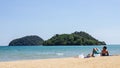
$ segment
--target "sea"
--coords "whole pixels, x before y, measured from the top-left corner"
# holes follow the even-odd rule
[[[76,56],[81,55],[81,54],[85,56],[90,53],[91,53],[93,48],[99,48],[101,51],[103,46],[102,45],[98,46],[94,45],[95,46],[61,46],[63,45],[59,46],[2,46],[1,44],[0,49],[0,62],[14,61],[23,60],[29,60],[44,59],[59,58],[75,57]],[[120,55],[120,45],[106,45],[108,50],[111,56],[112,55]]]

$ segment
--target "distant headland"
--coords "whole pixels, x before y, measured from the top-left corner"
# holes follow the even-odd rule
[[[62,45],[67,46],[67,45],[71,46],[75,45],[79,46],[84,45],[105,45],[107,44],[103,41],[100,41],[96,39],[87,33],[83,31],[77,32],[76,30],[76,32],[69,34],[57,34],[50,38],[51,39],[45,40],[44,40],[40,37],[35,35],[29,36],[27,36],[20,38],[12,40],[9,44],[9,46],[41,46],[39,45],[48,46],[58,46]]]

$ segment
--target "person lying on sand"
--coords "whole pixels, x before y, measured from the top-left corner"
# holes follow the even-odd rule
[[[77,57],[86,58],[92,57],[103,56],[109,56],[109,53],[106,46],[104,46],[101,52],[100,49],[96,48],[93,48],[92,53],[87,55],[87,56],[84,57],[84,55],[80,55]]]
[[[101,56],[109,56],[109,52],[107,51],[107,47],[105,45],[100,53],[100,50],[97,48],[93,48],[92,53],[87,55],[86,58],[88,57],[92,57]]]

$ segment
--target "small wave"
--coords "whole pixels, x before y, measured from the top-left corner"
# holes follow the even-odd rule
[[[60,56],[64,55],[64,53],[55,53],[59,56]]]

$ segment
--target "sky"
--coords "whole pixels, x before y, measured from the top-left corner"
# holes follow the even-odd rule
[[[61,34],[65,33],[69,34],[74,32],[77,31],[84,31],[88,33],[97,39],[101,41],[105,41],[108,44],[120,44],[120,4],[120,0],[0,0],[0,46],[8,45],[10,41],[11,41],[14,39],[29,35],[37,35],[46,40],[50,38],[56,34]]]

